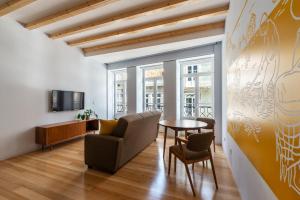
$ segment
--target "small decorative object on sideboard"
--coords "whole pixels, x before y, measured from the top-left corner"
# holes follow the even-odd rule
[[[83,114],[79,113],[77,116],[77,119],[82,120],[88,120],[92,117],[95,117],[97,120],[98,116],[92,109],[88,109],[86,110],[85,110]]]

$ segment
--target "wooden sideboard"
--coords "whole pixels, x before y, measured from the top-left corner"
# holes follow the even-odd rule
[[[45,149],[47,147],[51,147],[56,144],[64,142],[75,138],[84,136],[87,132],[95,131],[99,130],[99,120],[97,119],[92,119],[88,120],[77,120],[59,123],[45,125],[36,127],[36,143],[42,145],[42,149]]]

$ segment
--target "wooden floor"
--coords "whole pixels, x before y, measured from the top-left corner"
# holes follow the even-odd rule
[[[177,171],[175,175],[172,169],[171,176],[167,176],[167,167],[168,151],[164,161],[162,157],[162,136],[158,140],[123,167],[116,174],[112,175],[89,169],[84,165],[83,158],[83,140],[79,140],[56,147],[52,151],[32,153],[8,160],[0,162],[0,200],[5,199],[35,199],[39,200],[50,199],[64,200],[73,199],[106,199],[110,200],[115,199],[170,199],[174,200],[179,199],[226,199],[231,200],[240,199],[240,197],[221,147],[217,147],[217,151],[214,155],[214,159],[219,186],[219,190],[216,191],[210,166],[205,168],[200,164],[195,165],[195,169],[193,173],[197,197],[193,197],[183,164],[179,160],[177,163]],[[168,138],[167,145],[173,144],[173,140]]]

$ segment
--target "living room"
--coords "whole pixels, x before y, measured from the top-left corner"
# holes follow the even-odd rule
[[[299,85],[298,68],[300,64],[300,0],[294,0],[213,0],[22,0],[0,0],[0,109],[0,199],[251,199],[300,199],[300,162],[299,155],[300,137],[298,130],[300,116],[296,85]]]

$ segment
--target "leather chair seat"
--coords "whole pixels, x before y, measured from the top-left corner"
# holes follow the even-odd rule
[[[178,157],[183,158],[187,160],[196,160],[201,159],[205,157],[209,157],[209,155],[210,155],[208,151],[200,151],[200,152],[189,150],[186,145],[187,144],[182,144],[183,152],[184,152],[183,154],[181,150],[179,145],[174,145],[170,147],[170,151],[177,155]]]

